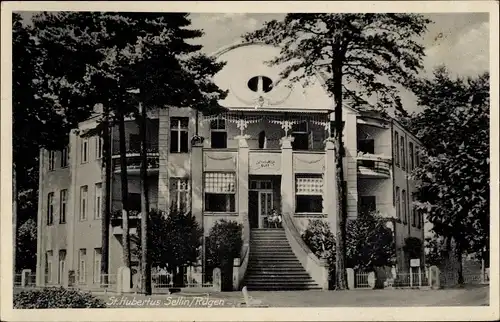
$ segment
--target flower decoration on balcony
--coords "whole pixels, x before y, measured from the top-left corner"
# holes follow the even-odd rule
[[[205,139],[204,137],[198,135],[194,135],[191,140],[191,144],[194,145],[202,145]]]
[[[389,161],[391,158],[385,155],[381,154],[377,154],[367,153],[360,151],[358,151],[357,156],[359,158],[370,160],[379,161]]]

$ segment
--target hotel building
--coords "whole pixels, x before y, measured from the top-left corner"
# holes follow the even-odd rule
[[[324,282],[316,261],[308,259],[309,253],[295,237],[303,231],[311,219],[326,220],[333,231],[337,229],[335,180],[336,174],[333,142],[328,139],[333,118],[333,99],[325,91],[321,75],[310,78],[307,85],[276,83],[280,70],[265,63],[280,52],[276,47],[256,43],[231,46],[218,52],[215,56],[228,63],[214,78],[215,84],[228,91],[228,95],[221,103],[228,111],[218,115],[204,115],[189,108],[172,107],[150,111],[148,129],[148,178],[150,207],[167,211],[171,206],[192,212],[206,235],[215,222],[221,219],[234,220],[244,225],[244,250],[238,270],[240,283],[247,279],[252,267],[252,254],[263,254],[252,247],[260,240],[265,239],[265,217],[273,209],[284,215],[285,233],[287,245],[315,284],[323,288]],[[102,140],[98,137],[81,137],[82,133],[96,126],[95,116],[82,123],[70,133],[68,148],[61,151],[41,150],[37,247],[37,284],[68,284],[68,271],[75,272],[76,283],[89,286],[100,284],[102,190]],[[348,219],[355,219],[361,211],[377,211],[388,219],[395,236],[398,270],[408,270],[409,261],[403,248],[405,238],[411,236],[423,240],[423,219],[411,206],[416,183],[409,178],[410,171],[418,164],[419,141],[395,120],[377,113],[354,108],[347,103],[343,110],[345,155],[344,172],[347,189]],[[126,120],[126,135],[129,199],[133,210],[140,210],[139,150],[140,142],[136,121]],[[121,209],[118,127],[112,129],[112,209]],[[110,229],[109,270],[113,275],[121,264],[121,221],[112,220]],[[131,218],[131,234],[136,232],[138,220]]]

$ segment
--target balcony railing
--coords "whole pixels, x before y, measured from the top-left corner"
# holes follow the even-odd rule
[[[139,153],[127,153],[127,167],[128,171],[139,171],[141,166],[141,157]],[[148,170],[159,170],[159,153],[148,153],[147,160],[147,166]],[[116,174],[121,171],[120,159],[119,155],[113,155],[113,170]]]
[[[358,172],[364,177],[382,177],[386,178],[391,176],[391,159],[387,157],[371,154],[358,154],[357,159],[357,166]]]

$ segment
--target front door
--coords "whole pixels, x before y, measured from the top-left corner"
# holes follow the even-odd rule
[[[250,228],[259,228],[259,203],[260,205],[259,198],[259,192],[250,190],[249,193],[249,211],[248,216],[249,214],[249,220]]]
[[[272,190],[268,191],[264,190],[262,192],[262,189],[259,193],[259,228],[268,228],[266,224],[265,223],[265,219],[271,212],[273,208],[273,195]]]

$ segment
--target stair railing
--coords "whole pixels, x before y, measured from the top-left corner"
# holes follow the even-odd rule
[[[317,257],[304,242],[298,229],[295,224],[293,219],[289,213],[285,213],[283,216],[283,226],[288,241],[295,255],[305,269],[309,274],[313,280],[325,290],[328,290],[328,263],[324,260]]]
[[[245,277],[246,271],[248,266],[250,251],[250,246],[249,248],[250,240],[250,226],[248,217],[248,213],[242,213],[243,235],[242,233],[243,240],[242,247],[240,253],[240,257],[235,259],[233,267],[233,290],[238,290],[242,288],[242,284]]]

